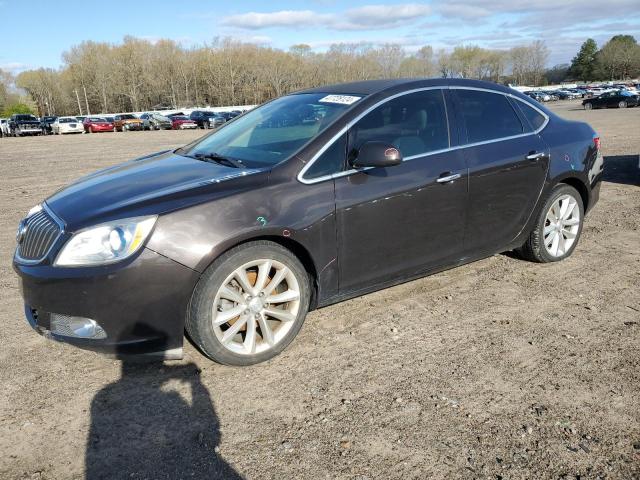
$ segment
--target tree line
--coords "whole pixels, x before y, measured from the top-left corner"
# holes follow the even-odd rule
[[[476,46],[457,46],[451,51],[440,50],[436,52],[429,45],[410,53],[397,43],[374,46],[370,44],[333,44],[324,52],[316,52],[307,44],[294,45],[287,51],[220,38],[199,46],[187,48],[172,40],[165,39],[155,42],[128,36],[119,44],[85,41],[63,53],[63,64],[59,69],[43,68],[25,71],[13,78],[5,72],[0,72],[0,111],[29,108],[19,102],[30,103],[39,115],[90,114],[114,112],[153,110],[165,107],[215,106],[257,104],[295,90],[327,84],[382,78],[421,77],[460,77],[526,85],[541,85],[549,82],[547,64],[549,52],[544,42],[538,41],[504,50],[487,49]],[[622,70],[616,62],[606,73],[631,75],[635,66]],[[610,48],[606,46],[594,56],[605,66]],[[29,99],[20,98],[15,88],[27,93]],[[565,67],[565,76],[569,74],[569,66]]]
[[[595,40],[589,38],[583,44],[568,69],[567,75],[576,79],[587,82],[597,80],[610,80],[636,78],[640,75],[640,46],[632,35],[617,35],[612,38],[599,49]]]

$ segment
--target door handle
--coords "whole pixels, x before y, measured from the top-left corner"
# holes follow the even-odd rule
[[[458,179],[462,177],[460,173],[456,173],[454,174],[450,174],[445,176],[441,176],[437,179],[437,183],[448,183]]]
[[[547,155],[543,152],[531,152],[533,153],[529,153],[526,157],[526,159],[532,161],[536,161],[545,156]]]

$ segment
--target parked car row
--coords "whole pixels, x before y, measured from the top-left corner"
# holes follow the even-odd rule
[[[539,102],[545,102],[561,100],[569,100],[581,98],[587,96],[586,91],[579,88],[561,88],[563,89],[551,90],[545,90],[525,91],[524,94]]]
[[[572,88],[562,88],[554,90],[536,90],[524,91],[523,93],[539,102],[546,102],[560,100],[568,100],[580,98],[593,98],[598,97],[604,94],[613,93],[626,92],[632,95],[637,95],[640,88],[640,84],[628,83],[630,84],[611,84],[589,85],[583,85]]]
[[[131,114],[120,114],[112,116],[93,115],[87,116],[46,116],[38,118],[30,114],[16,114],[7,119],[5,118],[0,119],[0,136],[48,135],[52,134],[116,132],[155,130],[175,130],[200,128],[205,129],[217,128],[226,122],[243,113],[240,109],[229,112],[218,113],[206,110],[194,110],[188,115],[182,112],[171,113],[165,116],[155,112],[144,113],[138,116]]]

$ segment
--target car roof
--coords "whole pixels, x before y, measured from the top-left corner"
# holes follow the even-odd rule
[[[435,87],[440,86],[444,87],[449,86],[464,86],[474,88],[483,88],[495,90],[507,93],[513,93],[514,90],[504,86],[495,83],[477,80],[444,78],[424,78],[420,79],[410,78],[402,78],[400,79],[391,79],[371,80],[321,86],[309,89],[302,90],[294,93],[317,93],[340,94],[351,94],[370,95],[384,92],[388,90],[394,91],[414,88]]]

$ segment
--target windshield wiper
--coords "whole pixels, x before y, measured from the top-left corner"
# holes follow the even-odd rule
[[[236,168],[246,168],[242,161],[228,157],[223,156],[216,153],[194,153],[193,158],[205,161],[209,161],[224,165],[230,166]]]

